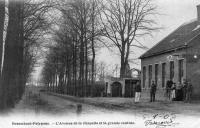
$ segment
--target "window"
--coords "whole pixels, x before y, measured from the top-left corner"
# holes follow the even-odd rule
[[[165,79],[166,75],[166,63],[162,63],[162,86],[164,89],[165,85],[165,81],[166,77]]]
[[[146,75],[146,67],[144,65],[143,70],[143,89],[145,87]]]
[[[179,81],[180,83],[183,77],[183,71],[184,73],[183,64],[183,59],[179,60],[178,67],[179,65]]]
[[[149,77],[149,88],[151,86],[152,76],[152,65],[149,65],[149,75],[148,73]]]
[[[158,78],[159,66],[158,64],[155,64],[155,84],[158,85]]]
[[[170,61],[170,80],[173,80],[174,76],[174,61]]]

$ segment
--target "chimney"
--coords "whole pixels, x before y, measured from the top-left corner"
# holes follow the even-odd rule
[[[200,5],[197,5],[197,21],[199,21],[200,23]]]

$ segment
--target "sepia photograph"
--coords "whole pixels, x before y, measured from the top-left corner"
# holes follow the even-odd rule
[[[0,0],[0,128],[198,128],[200,124],[200,0]]]

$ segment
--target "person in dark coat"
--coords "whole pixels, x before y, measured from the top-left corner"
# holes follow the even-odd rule
[[[171,99],[171,92],[172,88],[171,90],[173,83],[173,81],[172,80],[168,80],[166,84],[166,96],[170,101]]]
[[[179,81],[176,87],[176,101],[182,101],[183,99],[183,87],[181,83]]]
[[[182,82],[183,87],[182,92],[183,90],[183,100],[186,101],[186,96],[188,83],[185,78],[184,80],[183,78],[183,84]]]
[[[155,100],[156,88],[157,88],[155,83],[154,82],[153,80],[151,85],[150,92],[150,102],[154,102]]]
[[[189,102],[191,101],[192,91],[193,91],[193,87],[190,81],[189,80],[186,90],[186,101]]]
[[[140,101],[141,93],[141,86],[140,82],[137,82],[135,88],[135,103],[139,102]]]

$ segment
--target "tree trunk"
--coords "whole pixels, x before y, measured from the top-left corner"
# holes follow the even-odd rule
[[[77,61],[76,63],[77,56],[76,58],[77,54],[76,56],[77,53],[76,46],[77,48],[76,43],[76,39],[74,40],[73,49],[73,82],[74,90],[74,94],[72,95],[76,96],[77,92],[76,88],[77,74],[76,76],[77,70]]]
[[[3,51],[3,36],[4,28],[5,14],[5,0],[1,0],[0,3],[0,79],[1,77],[1,73],[2,61],[2,57],[3,53],[2,55]],[[0,99],[4,99],[3,96],[3,88],[1,82],[0,83]],[[0,108],[1,106],[0,110],[4,105],[4,104],[3,100],[0,100]]]
[[[18,14],[19,16],[19,42],[17,50],[18,48],[18,73],[16,74],[16,78],[17,84],[16,82],[17,86],[16,84],[18,91],[17,98],[20,99],[21,99],[23,92],[24,94],[25,85],[24,81],[26,81],[25,78],[26,77],[22,74],[25,74],[26,70],[24,69],[23,68],[25,63],[24,62],[24,23],[23,25],[24,21],[23,23],[24,19],[24,11],[23,0],[22,0],[18,3],[20,3],[20,10]]]
[[[84,45],[83,36],[83,32],[81,32],[80,43],[81,43],[80,48],[80,53],[79,57],[80,63],[79,61],[80,65],[79,78],[79,86],[81,86],[81,96],[83,96],[84,92],[84,85],[83,81],[84,73]]]
[[[95,68],[94,65],[95,67],[95,53],[94,38],[94,17],[95,19],[94,12],[94,0],[93,0],[92,9],[93,13],[92,11],[92,41],[91,39],[92,47],[92,77],[91,75],[92,79],[91,82],[92,80],[92,82],[90,90],[92,96],[92,90],[94,89],[92,89],[94,85],[94,76],[95,70],[94,72]]]
[[[84,96],[88,95],[85,93],[87,93],[88,79],[88,50],[86,36],[86,30],[85,33],[85,82],[84,95]]]
[[[121,61],[120,74],[120,78],[124,78],[125,76],[125,65],[126,67],[125,62],[125,45],[126,44],[122,43],[122,47],[121,56]]]
[[[0,3],[0,75],[1,77],[1,72],[2,60],[3,46],[3,36],[4,28],[5,14],[5,0],[1,0]]]
[[[8,9],[9,11],[9,19],[8,23],[7,34],[5,44],[5,51],[4,60],[3,64],[4,66],[2,71],[1,84],[3,87],[4,94],[3,95],[3,107],[14,107],[16,95],[16,75],[18,71],[17,69],[18,67],[17,63],[19,58],[18,54],[19,38],[19,32],[20,20],[19,16],[20,10],[20,2],[19,4],[17,0],[10,0],[9,3]]]

